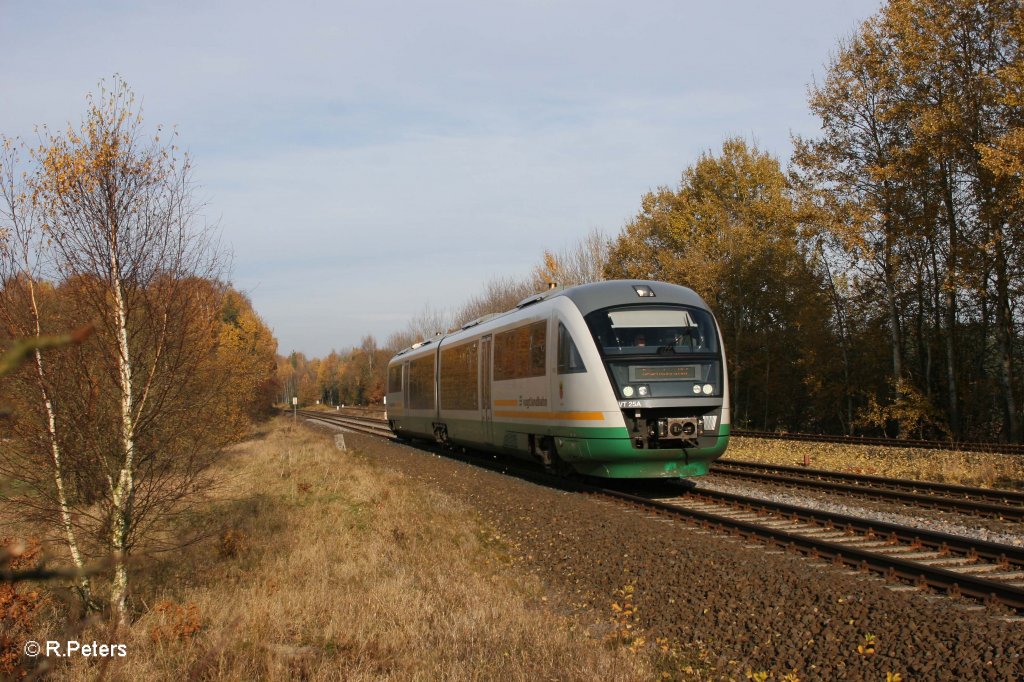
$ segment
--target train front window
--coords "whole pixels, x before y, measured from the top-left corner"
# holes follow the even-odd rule
[[[705,311],[691,308],[656,306],[633,306],[595,312],[587,316],[587,322],[604,356],[639,355],[656,355],[663,356],[717,353],[717,336],[713,318]]]
[[[576,345],[570,334],[563,323],[559,322],[558,327],[558,351],[557,368],[558,374],[582,373],[586,372],[586,368],[583,362]]]

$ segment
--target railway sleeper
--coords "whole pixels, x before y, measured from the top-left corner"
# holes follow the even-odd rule
[[[950,566],[948,570],[958,573],[970,575],[974,575],[996,573],[1001,570],[999,566],[992,564],[969,564],[971,565],[955,566]]]
[[[793,532],[803,536],[820,540],[825,539],[834,539],[842,538],[847,536],[844,531],[832,531],[825,529],[814,528],[810,529],[794,530]]]
[[[936,553],[931,551],[918,551],[914,550],[906,551],[897,551],[896,549],[881,553],[886,556],[894,556],[906,560],[912,560],[919,563],[925,563],[923,560],[939,559]]]
[[[970,564],[970,560],[964,557],[959,557],[942,556],[929,559],[927,558],[917,560],[918,563],[941,568],[950,568],[960,566],[966,566]]]
[[[873,549],[891,546],[891,543],[887,541],[867,538],[853,534],[834,539],[834,542],[841,544],[852,546],[862,549]]]
[[[1009,571],[1000,571],[992,573],[985,573],[985,579],[992,581],[1006,581],[1011,583],[1011,585],[1015,585],[1019,584],[1021,580],[1024,580],[1024,571],[1018,570],[1011,570]]]

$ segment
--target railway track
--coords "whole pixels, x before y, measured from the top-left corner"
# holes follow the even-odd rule
[[[788,466],[729,460],[719,460],[711,466],[711,472],[717,475],[759,482],[818,489],[837,493],[910,504],[921,507],[989,517],[1007,521],[1024,521],[1024,492],[982,488],[853,474]]]
[[[298,414],[306,419],[343,427],[356,432],[392,439],[394,435],[387,426],[387,422],[382,418],[344,412],[331,412],[311,410],[299,410]]]
[[[648,496],[601,489],[601,493],[667,514],[684,516],[702,525],[757,540],[860,571],[878,573],[889,579],[940,590],[952,596],[967,596],[986,602],[1002,604],[1024,613],[1024,548],[994,543],[953,535],[713,491],[689,490],[679,495],[658,499]]]
[[[544,484],[589,494],[763,543],[862,573],[873,573],[911,589],[934,589],[956,598],[967,597],[989,604],[1000,604],[1024,615],[1024,548],[980,540],[741,496],[677,486],[677,494],[665,497],[633,493],[610,487],[561,479],[521,463],[461,456],[455,453],[455,457],[474,464]]]
[[[874,573],[912,589],[932,588],[955,598],[968,597],[988,604],[1000,604],[1024,615],[1024,548],[1001,544],[878,521],[680,485],[672,486],[668,494],[640,494],[578,480],[556,477],[526,463],[502,458],[473,456],[431,445],[424,449],[441,452],[474,465],[517,476],[534,482],[588,494],[763,543],[863,573]],[[300,411],[304,418],[329,423],[376,436],[392,437],[384,419],[365,416],[313,411]],[[664,492],[665,484],[656,487]]]

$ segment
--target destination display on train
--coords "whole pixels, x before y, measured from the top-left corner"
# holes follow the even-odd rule
[[[632,381],[640,381],[645,380],[649,381],[682,380],[699,380],[698,371],[698,367],[694,365],[674,365],[670,366],[661,366],[631,367]]]

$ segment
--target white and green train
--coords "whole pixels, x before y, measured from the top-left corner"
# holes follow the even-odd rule
[[[526,299],[510,311],[474,320],[455,332],[430,339],[398,353],[389,363],[387,392],[388,424],[398,437],[426,439],[539,460],[552,469],[610,478],[671,478],[703,475],[727,447],[730,424],[728,384],[720,330],[709,308],[695,292],[682,286],[653,281],[615,280],[553,290]]]

